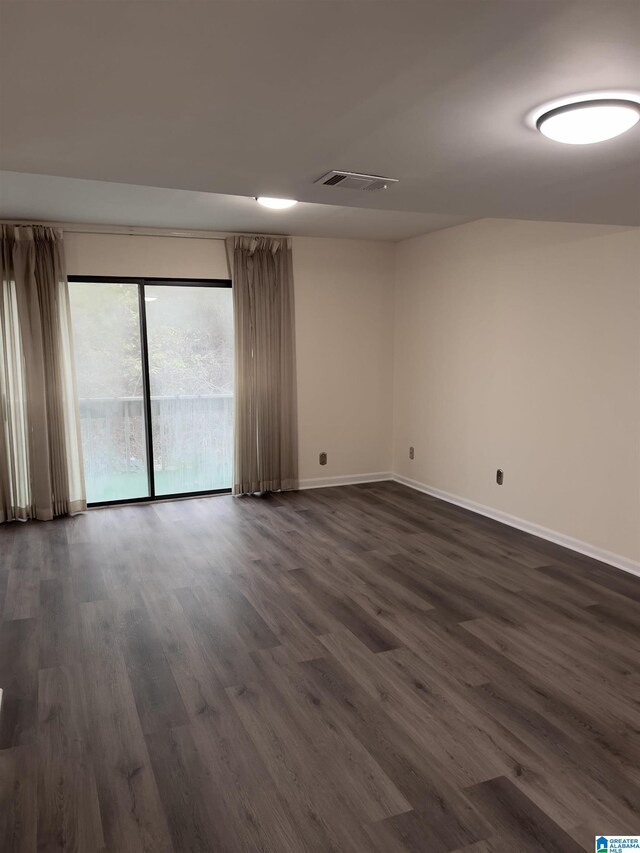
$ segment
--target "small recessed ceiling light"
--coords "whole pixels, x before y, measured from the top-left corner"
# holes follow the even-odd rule
[[[536,122],[537,129],[544,135],[553,140],[568,144],[591,144],[613,138],[629,130],[640,120],[640,104],[630,100],[607,98],[597,98],[560,105],[541,114]]]
[[[290,208],[294,206],[298,203],[297,200],[289,199],[265,197],[257,197],[256,199],[258,203],[265,207],[272,209],[279,210]]]

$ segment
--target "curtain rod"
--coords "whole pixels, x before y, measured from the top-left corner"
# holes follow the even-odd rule
[[[187,239],[205,239],[222,241],[228,236],[239,236],[281,238],[291,236],[284,234],[265,234],[261,232],[234,232],[212,231],[193,229],[170,229],[135,226],[98,225],[37,220],[11,220],[1,219],[0,224],[6,225],[41,226],[59,228],[68,233],[117,235],[126,236],[144,236],[173,237]]]

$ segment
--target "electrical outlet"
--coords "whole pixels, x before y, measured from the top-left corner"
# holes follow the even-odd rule
[[[410,460],[413,460],[415,456],[415,451],[413,446],[410,446],[409,451],[409,456]]]
[[[322,451],[319,455],[319,464],[322,465],[326,465],[327,463],[327,453]]]
[[[503,484],[504,477],[504,473],[502,469],[497,469],[496,476],[496,482],[499,486]]]

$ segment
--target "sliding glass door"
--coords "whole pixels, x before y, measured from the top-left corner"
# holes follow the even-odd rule
[[[227,288],[153,285],[145,285],[145,291],[155,487],[156,495],[178,494],[230,488],[231,483],[233,395],[233,336],[231,290]]]
[[[86,486],[89,502],[104,502],[149,497],[145,421],[143,368],[138,284],[116,281],[69,284]]]
[[[72,278],[69,285],[70,291],[87,496],[91,504],[224,491],[231,487],[233,430],[233,326],[230,282],[175,281],[171,280]]]

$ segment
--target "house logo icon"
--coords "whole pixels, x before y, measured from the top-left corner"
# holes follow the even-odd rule
[[[607,838],[603,836],[596,838],[595,849],[596,853],[608,853],[609,847]]]

